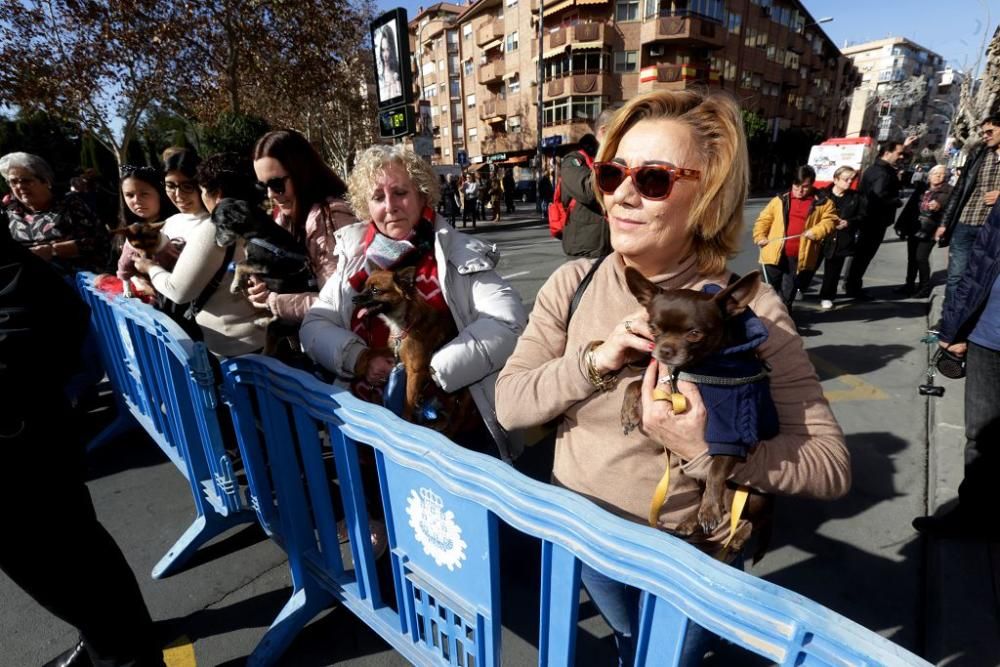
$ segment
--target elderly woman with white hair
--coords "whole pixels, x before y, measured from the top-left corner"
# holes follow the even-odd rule
[[[421,393],[421,402],[433,403],[440,391],[449,394],[468,387],[481,420],[466,433],[452,436],[460,444],[511,460],[520,453],[520,446],[496,421],[494,391],[496,376],[512,352],[528,320],[518,292],[494,270],[500,258],[495,246],[456,231],[434,212],[440,196],[438,178],[427,163],[411,151],[402,147],[378,145],[361,152],[349,180],[349,201],[361,222],[336,231],[337,271],[329,278],[303,322],[299,335],[306,353],[367,401],[381,402],[383,388],[396,362],[390,350],[390,331],[382,321],[354,304],[353,297],[361,293],[368,275],[375,270],[414,267],[419,295],[431,307],[451,314],[459,334],[435,352],[430,362],[433,382]]]
[[[22,152],[13,152],[0,157],[0,175],[11,188],[11,194],[4,198],[0,221],[7,224],[12,238],[65,273],[71,273],[80,270],[102,271],[107,267],[109,244],[107,231],[81,197],[73,193],[60,197],[53,191],[54,173],[50,165],[39,156]]]
[[[952,186],[946,182],[947,170],[943,165],[936,165],[928,172],[926,182],[919,182],[895,224],[895,229],[898,235],[907,239],[907,265],[905,283],[894,291],[907,297],[925,298],[930,295],[930,267],[929,256],[936,242],[935,233],[941,224],[945,207],[952,191]]]

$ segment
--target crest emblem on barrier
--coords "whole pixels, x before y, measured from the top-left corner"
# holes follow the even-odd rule
[[[415,539],[422,545],[424,553],[433,558],[437,566],[446,566],[451,571],[462,566],[462,561],[466,559],[467,544],[461,537],[462,529],[454,520],[454,512],[444,511],[442,499],[429,488],[420,488],[419,493],[411,488],[406,511],[410,518],[409,525],[414,531]]]

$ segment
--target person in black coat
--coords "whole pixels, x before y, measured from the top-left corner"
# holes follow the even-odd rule
[[[845,291],[848,296],[855,299],[867,300],[871,297],[862,289],[864,275],[883,241],[886,230],[894,224],[896,211],[903,204],[900,198],[901,186],[897,171],[907,146],[915,141],[917,137],[908,137],[905,142],[887,141],[878,146],[878,160],[863,173],[860,188],[861,193],[865,197],[866,215],[860,227],[854,254],[845,282]]]
[[[47,664],[61,667],[89,665],[147,667],[163,667],[162,654],[155,639],[153,624],[135,578],[118,545],[98,521],[84,478],[83,448],[64,389],[67,382],[80,366],[80,351],[89,326],[89,309],[67,282],[48,265],[10,238],[6,224],[0,224],[0,406],[0,445],[4,459],[0,471],[0,504],[4,509],[4,538],[0,543],[0,569],[45,609],[80,631],[80,640],[74,647]]]
[[[850,166],[842,166],[835,171],[832,185],[822,193],[833,202],[837,210],[838,220],[834,233],[825,239],[823,247],[824,265],[824,276],[820,294],[821,309],[827,310],[832,308],[845,261],[854,254],[856,240],[860,226],[865,215],[865,199],[859,192],[850,188],[851,184],[858,172]]]
[[[921,298],[927,298],[930,294],[930,267],[929,256],[936,242],[934,238],[953,188],[945,182],[946,168],[942,165],[937,165],[931,169],[927,176],[927,181],[919,181],[896,222],[895,229],[897,235],[907,240],[907,264],[905,284],[893,291],[899,294]],[[915,283],[919,275],[919,283]]]
[[[995,517],[996,502],[994,489],[1000,474],[1000,382],[1000,209],[993,208],[972,247],[967,268],[956,287],[953,297],[945,299],[938,344],[953,354],[966,359],[964,407],[966,441],[964,478],[958,489],[959,502],[953,509],[941,515],[916,518],[912,523],[915,529],[926,535],[986,541],[1000,540],[1000,526]]]

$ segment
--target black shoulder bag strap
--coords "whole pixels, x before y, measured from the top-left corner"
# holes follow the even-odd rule
[[[600,265],[608,255],[603,255],[595,260],[581,281],[576,290],[570,303],[567,320],[567,330],[569,322],[572,318],[582,298],[583,294],[592,280],[595,273]]]
[[[218,289],[233,259],[235,251],[235,243],[227,246],[223,262],[210,281],[195,300],[191,302],[187,310],[184,315],[188,320],[194,320],[196,316],[212,296]]]

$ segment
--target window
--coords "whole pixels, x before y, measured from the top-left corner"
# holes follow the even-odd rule
[[[449,157],[451,153],[451,152],[450,148],[446,148],[445,147],[444,152],[445,157]]]
[[[448,56],[448,71],[451,73],[459,71],[459,58],[457,54],[453,54]]]
[[[435,66],[433,62],[424,62],[422,66],[421,71],[423,76],[433,76],[435,72]]]
[[[740,74],[740,86],[743,88],[750,88],[752,83],[752,73],[747,70],[743,70]]]
[[[438,71],[444,72],[446,67],[446,61],[443,59],[438,61]]]
[[[430,109],[431,114],[432,118],[435,118],[439,116],[441,112],[441,108],[435,105],[432,105]]]
[[[445,125],[442,129],[442,133],[444,137],[448,137],[449,135],[449,128],[446,126]]]
[[[616,0],[615,11],[615,15],[616,21],[634,21],[638,19],[639,9],[639,0]]]
[[[518,31],[514,31],[507,36],[506,43],[506,51],[509,52],[514,51],[518,49]]]
[[[463,63],[463,67],[465,76],[472,76],[474,71],[474,64],[472,59],[470,58]]]
[[[508,93],[515,94],[519,93],[520,88],[520,84],[519,73],[510,79],[508,83]]]
[[[636,71],[637,65],[637,51],[616,51],[614,54],[614,72],[619,73],[632,72]]]
[[[522,122],[520,116],[512,116],[507,119],[506,124],[506,128],[508,132],[522,132]]]
[[[518,0],[506,0],[506,6],[509,7],[513,7],[517,5],[518,4]]]
[[[474,108],[476,105],[476,97],[474,93],[467,95],[466,100],[466,106],[469,108]]]
[[[543,110],[544,122],[548,125],[559,124],[575,120],[590,120],[596,118],[601,110],[601,96],[574,96],[544,103]]]
[[[452,78],[449,83],[450,88],[449,93],[450,97],[457,98],[461,96],[461,92],[460,83],[457,78]]]
[[[460,122],[463,113],[461,101],[452,103],[451,108],[451,113],[456,122]],[[442,107],[443,109],[446,107]]]
[[[646,0],[645,17],[650,17],[658,15],[662,17],[671,16],[689,16],[693,15],[713,19],[722,23],[724,16],[724,0]]]
[[[468,23],[463,26],[463,38],[466,40],[471,40],[473,33],[473,31],[471,23]]]
[[[457,46],[459,42],[458,31],[452,30],[446,33],[446,38],[448,46]]]
[[[468,131],[468,137],[469,141],[475,141],[478,134],[478,128],[474,127],[470,127]]]
[[[735,34],[739,32],[741,24],[741,14],[735,12],[727,11],[724,18],[724,24],[727,28],[729,32]]]
[[[437,89],[436,85],[430,85],[425,88],[425,97],[429,99],[433,98],[437,96]]]

